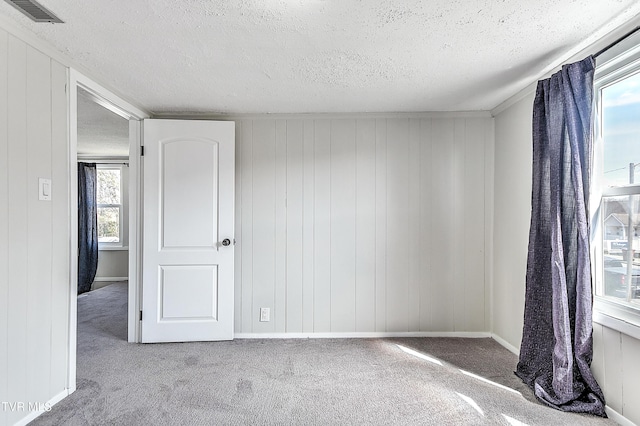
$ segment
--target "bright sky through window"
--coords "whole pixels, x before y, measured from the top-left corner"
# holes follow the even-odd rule
[[[603,89],[602,94],[603,133],[604,145],[604,186],[621,186],[630,184],[629,174],[631,162],[640,163],[640,73],[637,73]],[[640,183],[640,164],[634,168],[635,183]]]
[[[97,171],[97,205],[98,227],[98,239],[99,243],[121,243],[121,232],[120,228],[121,222],[121,169],[111,169],[99,168]]]

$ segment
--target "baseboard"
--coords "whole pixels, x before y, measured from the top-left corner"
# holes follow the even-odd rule
[[[499,336],[492,333],[491,334],[491,338],[493,339],[502,346],[511,352],[518,356],[519,356],[519,349],[509,343],[505,340]]]
[[[40,406],[46,408],[36,411],[32,411],[25,417],[20,420],[13,425],[16,426],[21,426],[26,425],[44,413],[48,411],[56,404],[65,398],[71,393],[69,389],[65,389],[65,390],[56,395],[48,401]]]
[[[305,339],[310,338],[319,339],[342,338],[380,338],[403,337],[445,337],[468,338],[490,338],[491,334],[487,332],[340,332],[331,332],[327,333],[236,333],[234,336],[235,339]]]
[[[120,281],[127,281],[128,279],[128,277],[126,276],[124,277],[98,277],[94,278],[93,282],[101,282]]]
[[[637,426],[636,424],[619,413],[607,405],[605,408],[607,413],[608,417],[619,425],[624,426]]]

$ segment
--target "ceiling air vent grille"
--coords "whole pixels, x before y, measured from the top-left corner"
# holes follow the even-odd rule
[[[33,0],[4,0],[8,3],[13,6],[34,21],[38,22],[63,23],[63,21],[37,2]]]

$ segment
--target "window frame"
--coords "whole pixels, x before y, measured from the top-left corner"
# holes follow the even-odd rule
[[[613,196],[634,195],[640,196],[640,183],[613,187],[604,187],[601,182],[603,174],[602,101],[602,90],[634,74],[640,73],[640,34],[636,34],[617,45],[597,58],[594,80],[594,120],[593,124],[594,150],[592,185],[590,197],[591,223],[591,255],[593,278],[593,318],[595,322],[640,339],[640,307],[633,306],[616,298],[602,295],[604,278],[603,255],[604,257],[603,236],[604,228],[600,210],[604,198]]]
[[[123,198],[124,194],[123,189],[123,164],[110,164],[107,163],[103,164],[96,164],[96,171],[97,175],[101,170],[118,170],[120,173],[120,186],[119,190],[120,196],[120,204],[104,204],[96,203],[96,211],[100,208],[118,208],[119,212],[118,219],[119,217],[118,242],[104,242],[98,241],[99,250],[120,249],[124,247],[124,237],[123,233],[124,219],[124,202]],[[99,182],[97,178],[95,182]]]

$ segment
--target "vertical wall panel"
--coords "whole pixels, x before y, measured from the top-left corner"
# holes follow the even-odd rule
[[[236,121],[236,126],[235,133],[238,141],[235,146],[235,159],[237,166],[235,169],[235,194],[236,204],[234,222],[234,237],[236,242],[234,246],[234,322],[234,330],[242,330],[243,307],[242,288],[242,263],[243,259],[242,252],[243,241],[242,236],[242,228],[243,224],[242,215],[243,210],[242,206],[243,196],[242,192],[243,186],[242,171],[244,170],[242,157],[244,144],[242,143],[243,133],[242,127],[244,122],[240,121]]]
[[[27,290],[28,276],[28,195],[36,195],[36,193],[29,193],[27,165],[27,102],[26,98],[27,84],[27,45],[13,36],[9,36],[8,51],[8,79],[10,83],[8,89],[8,125],[7,130],[9,145],[8,149],[9,203],[9,242],[10,246],[8,268],[8,335],[9,347],[8,362],[9,368],[7,379],[11,397],[15,401],[27,401],[30,396],[27,379],[28,320],[27,316],[28,296]],[[9,425],[16,422],[25,414],[11,411],[8,415]]]
[[[467,331],[480,331],[488,329],[488,325],[485,321],[485,289],[484,285],[485,273],[484,264],[485,260],[484,239],[485,213],[484,172],[485,139],[484,121],[477,119],[467,119],[465,153],[462,178],[465,193],[463,203],[464,242],[463,240],[464,259],[463,278],[465,296],[463,310],[465,314],[463,329]]]
[[[396,118],[360,119],[346,117],[331,119],[316,118],[277,120],[242,120],[238,134],[238,177],[240,181],[237,205],[241,234],[238,274],[239,311],[236,318],[237,333],[300,332],[487,331],[485,268],[485,147],[492,123],[490,118]],[[271,323],[259,323],[259,307],[273,307]]]
[[[315,230],[315,162],[314,158],[315,154],[315,146],[314,142],[315,134],[315,123],[311,120],[304,120],[303,139],[304,170],[303,183],[303,286],[302,292],[303,302],[303,332],[314,332],[314,280],[315,274],[314,270]]]
[[[386,298],[387,305],[386,312],[387,331],[409,331],[409,320],[408,316],[409,296],[409,183],[409,119],[404,119],[387,120],[387,221],[386,241],[387,251],[387,267],[386,276],[387,288],[393,282],[393,291],[387,291]]]
[[[431,277],[434,283],[430,296],[432,300],[432,330],[454,330],[454,268],[459,267],[454,242],[459,228],[454,219],[455,209],[455,192],[454,124],[452,119],[441,119],[432,121],[432,142],[431,181],[432,185],[431,239],[430,243],[431,261]]]
[[[375,330],[375,295],[376,227],[376,186],[376,158],[375,135],[375,120],[357,120],[356,127],[356,257],[356,301],[355,312],[356,322],[355,331],[363,332]]]
[[[329,120],[316,120],[315,125],[315,145],[314,207],[314,332],[330,332],[331,318],[331,188],[331,124]]]
[[[286,279],[287,285],[286,302],[286,332],[303,332],[303,238],[304,168],[305,164],[304,155],[304,123],[300,120],[287,120],[286,181],[287,195],[286,210]]]
[[[0,377],[8,378],[8,350],[9,346],[8,335],[9,284],[8,280],[9,252],[9,229],[8,166],[8,136],[7,132],[8,124],[7,118],[8,108],[8,35],[4,30],[0,29],[0,161]],[[8,380],[0,380],[0,401],[9,401]],[[7,424],[7,414],[6,410],[0,410],[0,424]]]
[[[640,340],[621,333],[622,343],[621,348],[622,354],[622,358],[623,381],[622,385],[623,393],[623,401],[622,414],[631,421],[637,422],[640,418],[640,406],[637,401],[640,394],[640,368],[638,361],[640,354]]]
[[[331,191],[330,201],[331,205],[330,215],[331,290],[331,295],[331,332],[342,332],[355,330],[356,286],[356,125],[355,120],[331,120],[331,159],[330,163]]]
[[[387,251],[387,121],[383,119],[376,119],[376,149],[376,204],[375,208],[376,220],[376,249],[375,282],[376,290],[375,311],[376,319],[374,331],[387,331],[386,304]]]
[[[604,385],[604,359],[603,336],[603,326],[593,322],[593,331],[592,335],[593,341],[593,355],[592,360],[591,369],[593,373],[601,387]]]
[[[286,270],[287,248],[286,250],[287,238],[287,212],[286,208],[287,196],[287,124],[285,120],[277,120],[276,125],[275,154],[275,258],[275,298],[274,305],[272,310],[271,319],[274,323],[276,332],[286,332],[286,318],[287,306],[286,297],[287,293]]]
[[[493,218],[494,227],[491,237],[492,246],[491,250],[492,262],[489,269],[493,276],[491,294],[491,331],[515,347],[519,346],[522,338],[525,285],[525,278],[527,266],[527,254],[531,213],[532,163],[532,110],[535,94],[533,90],[529,95],[520,100],[496,117],[494,143],[490,145],[493,156],[492,166],[493,190],[486,193],[493,194]]]
[[[38,389],[33,395],[39,402],[48,400],[50,384],[49,379],[51,340],[50,318],[51,314],[51,251],[52,245],[51,232],[51,201],[42,201],[38,199],[38,177],[51,179],[51,103],[50,58],[28,46],[27,51],[27,115],[29,122],[27,129],[27,174],[28,238],[27,242],[29,263],[27,287],[27,295],[29,302],[27,306],[27,327],[29,331],[27,343],[27,389]]]
[[[275,212],[276,208],[275,187],[276,173],[275,120],[253,120],[253,213],[252,217],[253,227],[252,231],[253,235],[253,328],[255,332],[274,332],[274,322],[259,322],[259,308],[274,308],[275,302],[275,251],[276,247],[275,234]]]
[[[484,171],[483,169],[484,185],[483,189],[484,194],[485,210],[484,235],[483,245],[484,247],[484,257],[485,283],[484,287],[485,313],[485,328],[494,332],[494,328],[492,320],[493,312],[494,267],[493,269],[494,249],[494,227],[495,191],[494,187],[495,181],[495,124],[493,120],[489,123],[485,123],[484,130],[484,144],[485,148],[484,155]]]
[[[241,321],[242,327],[237,331],[242,330],[242,332],[253,332],[253,321],[255,314],[253,307],[253,227],[253,127],[253,121],[247,120],[242,123],[242,131],[239,142],[242,148],[240,168],[242,181],[241,190],[241,205],[236,209],[241,210],[242,225],[241,260],[242,273],[241,280],[242,297],[241,314],[242,318]]]
[[[420,124],[420,179],[419,184],[420,192],[418,196],[420,201],[419,209],[420,223],[418,230],[420,246],[419,250],[420,276],[419,289],[420,311],[420,319],[419,330],[426,331],[431,331],[433,322],[432,318],[433,306],[436,302],[433,296],[434,288],[437,284],[432,277],[432,259],[431,250],[433,238],[432,233],[432,212],[434,204],[432,194],[432,163],[431,140],[432,124],[431,119],[421,119]]]
[[[466,313],[464,310],[466,298],[464,268],[462,265],[466,265],[465,253],[466,237],[466,230],[464,226],[464,214],[465,196],[464,177],[466,126],[466,120],[461,118],[454,119],[453,172],[452,178],[453,192],[453,208],[451,211],[455,228],[459,231],[450,233],[449,237],[453,245],[453,264],[452,268],[453,276],[453,299],[454,307],[453,314],[454,330],[458,331],[465,330],[465,323]]]
[[[421,133],[420,128],[420,119],[409,119],[408,182],[408,190],[409,194],[407,230],[408,234],[407,244],[408,274],[408,330],[420,330],[420,287],[423,282],[421,275],[420,236],[421,223],[420,206],[421,199],[420,158]]]
[[[623,407],[623,376],[622,363],[623,359],[621,337],[620,333],[611,329],[604,327],[602,336],[604,347],[605,383],[601,385],[608,390],[606,397],[607,406],[608,405],[619,413],[622,413]]]
[[[67,69],[58,62],[52,61],[51,74],[52,90],[51,95],[52,125],[51,129],[52,141],[51,173],[52,183],[52,243],[51,304],[52,308],[51,333],[52,348],[50,361],[51,379],[50,395],[56,395],[66,388],[67,377],[66,368],[60,368],[68,363],[68,348],[67,339],[69,327],[69,285],[70,281],[69,270],[69,252],[70,238],[68,177],[69,173],[68,137],[67,124],[68,120],[66,88],[67,80]]]

